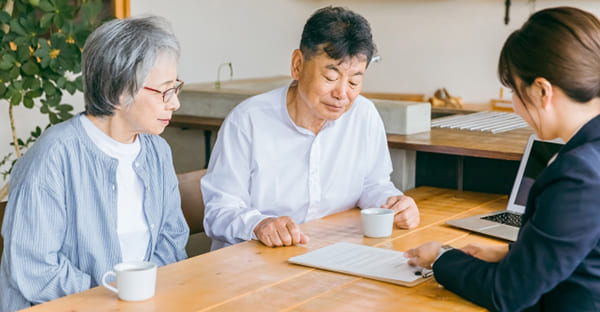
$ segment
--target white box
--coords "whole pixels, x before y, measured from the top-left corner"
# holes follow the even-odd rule
[[[388,134],[397,134],[406,135],[421,132],[430,131],[431,127],[431,106],[429,102],[420,102],[398,101],[372,99],[383,121],[385,129]]]

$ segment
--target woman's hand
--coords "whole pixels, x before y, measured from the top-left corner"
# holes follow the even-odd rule
[[[508,251],[508,246],[493,246],[478,244],[469,244],[459,249],[462,251],[472,256],[487,262],[500,262],[505,256]]]
[[[436,259],[440,251],[442,244],[438,242],[429,242],[415,248],[409,250],[405,252],[405,257],[409,258],[408,264],[412,265],[416,265],[424,268],[431,269],[432,264]]]

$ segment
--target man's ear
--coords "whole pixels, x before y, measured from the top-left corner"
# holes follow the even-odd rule
[[[535,97],[539,98],[542,108],[546,109],[552,103],[553,91],[552,85],[547,79],[538,77],[534,81],[532,85],[535,87]]]
[[[293,51],[291,65],[291,75],[294,81],[299,79],[299,75],[302,69],[302,67],[304,63],[304,57],[302,52],[298,49],[297,49]]]

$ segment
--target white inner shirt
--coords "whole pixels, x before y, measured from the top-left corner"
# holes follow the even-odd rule
[[[94,125],[84,114],[80,115],[82,124],[87,134],[101,151],[118,160],[118,165],[116,174],[117,188],[117,232],[119,239],[123,261],[144,261],[149,243],[149,232],[147,222],[143,210],[143,201],[144,189],[142,181],[138,176],[134,170],[134,166],[135,160],[140,151],[140,144],[137,138],[132,144],[126,144],[118,142],[107,135]]]

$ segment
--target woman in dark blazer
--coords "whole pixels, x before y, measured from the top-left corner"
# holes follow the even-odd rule
[[[501,52],[498,69],[501,82],[512,90],[514,110],[533,127],[541,139],[562,138],[566,143],[552,163],[541,173],[530,192],[517,241],[509,247],[494,247],[479,245],[469,245],[459,249],[446,249],[434,241],[406,251],[411,263],[426,267],[432,267],[436,280],[446,288],[475,303],[494,311],[600,311],[600,24],[599,20],[590,13],[575,8],[559,7],[540,11],[532,15],[524,25],[509,36]]]

